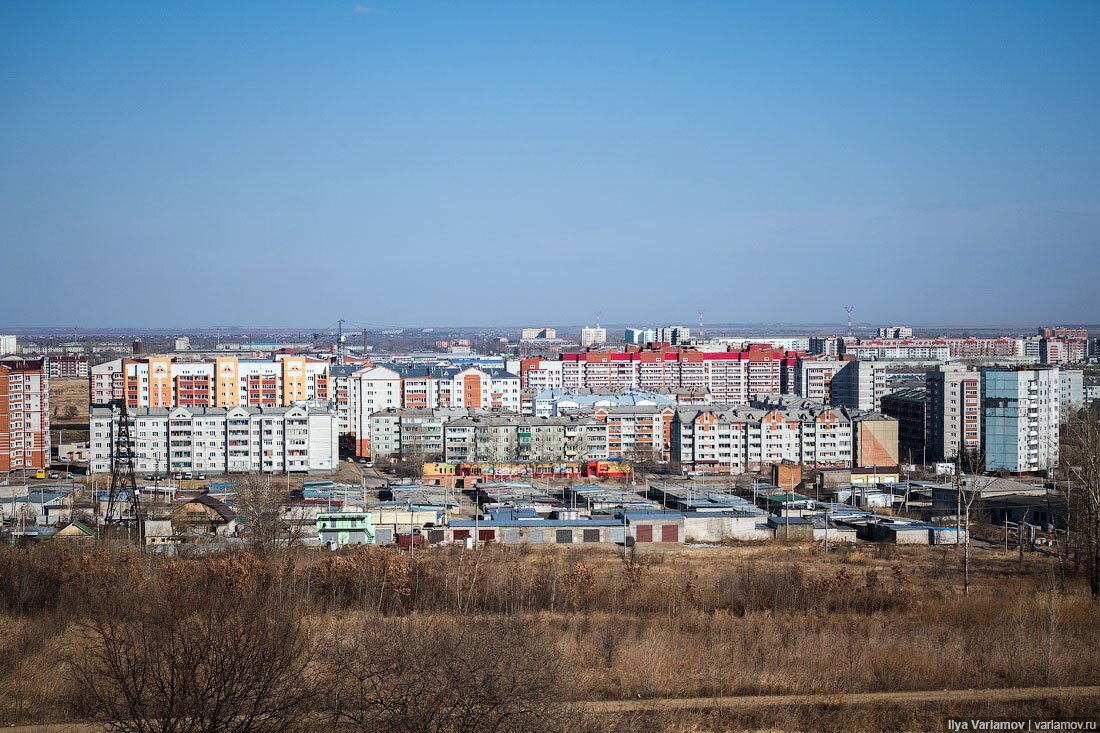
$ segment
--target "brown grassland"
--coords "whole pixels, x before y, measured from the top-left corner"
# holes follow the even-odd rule
[[[985,551],[974,553],[971,592],[963,596],[958,556],[953,548],[861,546],[823,555],[818,547],[770,545],[649,550],[627,555],[611,549],[440,548],[410,555],[375,547],[333,553],[251,553],[180,558],[141,555],[125,547],[8,549],[0,553],[0,723],[24,725],[82,720],[111,723],[119,730],[673,730],[942,730],[948,717],[1020,717],[1098,719],[1100,700],[1092,698],[1008,702],[976,701],[894,705],[804,705],[594,714],[577,704],[586,701],[817,693],[1100,685],[1100,610],[1071,566],[1063,584],[1052,558]]]

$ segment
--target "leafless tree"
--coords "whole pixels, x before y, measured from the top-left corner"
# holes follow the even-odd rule
[[[964,554],[963,563],[964,595],[969,595],[970,580],[971,511],[976,502],[982,498],[983,494],[998,478],[983,476],[986,466],[984,454],[978,450],[969,450],[961,449],[956,460],[956,487],[958,494],[957,506],[958,510],[957,525],[961,520],[962,526]]]
[[[319,689],[311,667],[311,644],[308,632],[291,606],[264,592],[161,588],[94,599],[81,627],[85,644],[71,659],[71,673],[85,710],[110,730],[126,733],[205,733],[215,731],[235,733],[262,733],[299,730]]]
[[[328,671],[333,679],[327,704],[330,721],[337,727],[348,727],[362,731],[452,731],[458,733],[478,733],[482,731],[550,731],[567,728],[564,707],[557,697],[563,673],[558,656],[547,648],[547,640],[535,630],[510,623],[489,628],[476,623],[416,617],[393,620],[357,631],[355,638],[338,638],[328,645]]]
[[[289,497],[284,487],[264,476],[249,475],[239,478],[234,506],[243,521],[243,533],[256,547],[269,548],[274,546],[286,532],[288,525],[284,512],[284,507]]]
[[[1083,559],[1091,593],[1094,599],[1100,598],[1100,408],[1093,407],[1082,411],[1068,421],[1064,429],[1061,462],[1071,487],[1067,496],[1067,507],[1073,518],[1071,529],[1077,529],[1077,555]]]

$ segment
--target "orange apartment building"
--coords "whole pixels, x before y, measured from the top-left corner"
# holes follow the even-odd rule
[[[48,468],[50,461],[50,449],[48,369],[43,359],[24,359],[17,357],[0,358],[0,474],[15,470]]]
[[[170,356],[153,356],[137,359],[125,358],[97,365],[91,368],[90,399],[91,405],[105,405],[125,399],[129,408],[214,407],[286,407],[302,401],[329,401],[331,397],[329,362],[298,355],[279,355],[272,359],[242,359],[235,356],[221,356],[201,361],[178,361]]]

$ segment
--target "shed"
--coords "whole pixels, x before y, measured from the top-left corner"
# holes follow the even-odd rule
[[[783,541],[814,541],[814,528],[813,523],[809,518],[798,516],[777,516],[773,515],[768,518],[768,525],[772,530],[776,539]]]

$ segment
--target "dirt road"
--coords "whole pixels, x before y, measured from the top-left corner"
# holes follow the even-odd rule
[[[930,702],[986,702],[1100,697],[1100,686],[1080,687],[1003,688],[999,689],[943,690],[833,694],[730,696],[711,698],[668,698],[633,700],[593,701],[578,703],[584,712],[595,714],[606,714],[645,711],[728,708],[741,709],[764,707],[803,705],[843,705],[852,706],[881,703],[904,704],[916,704]],[[2,728],[4,732],[21,733],[102,733],[104,729],[98,725],[81,723],[56,723]]]
[[[860,705],[880,703],[964,702],[973,701],[988,702],[1067,698],[1100,697],[1100,686],[1082,687],[1016,688],[961,690],[945,690],[825,694],[731,696],[708,698],[668,698],[585,702],[580,704],[587,713],[604,713],[688,709],[745,708],[799,705]]]

